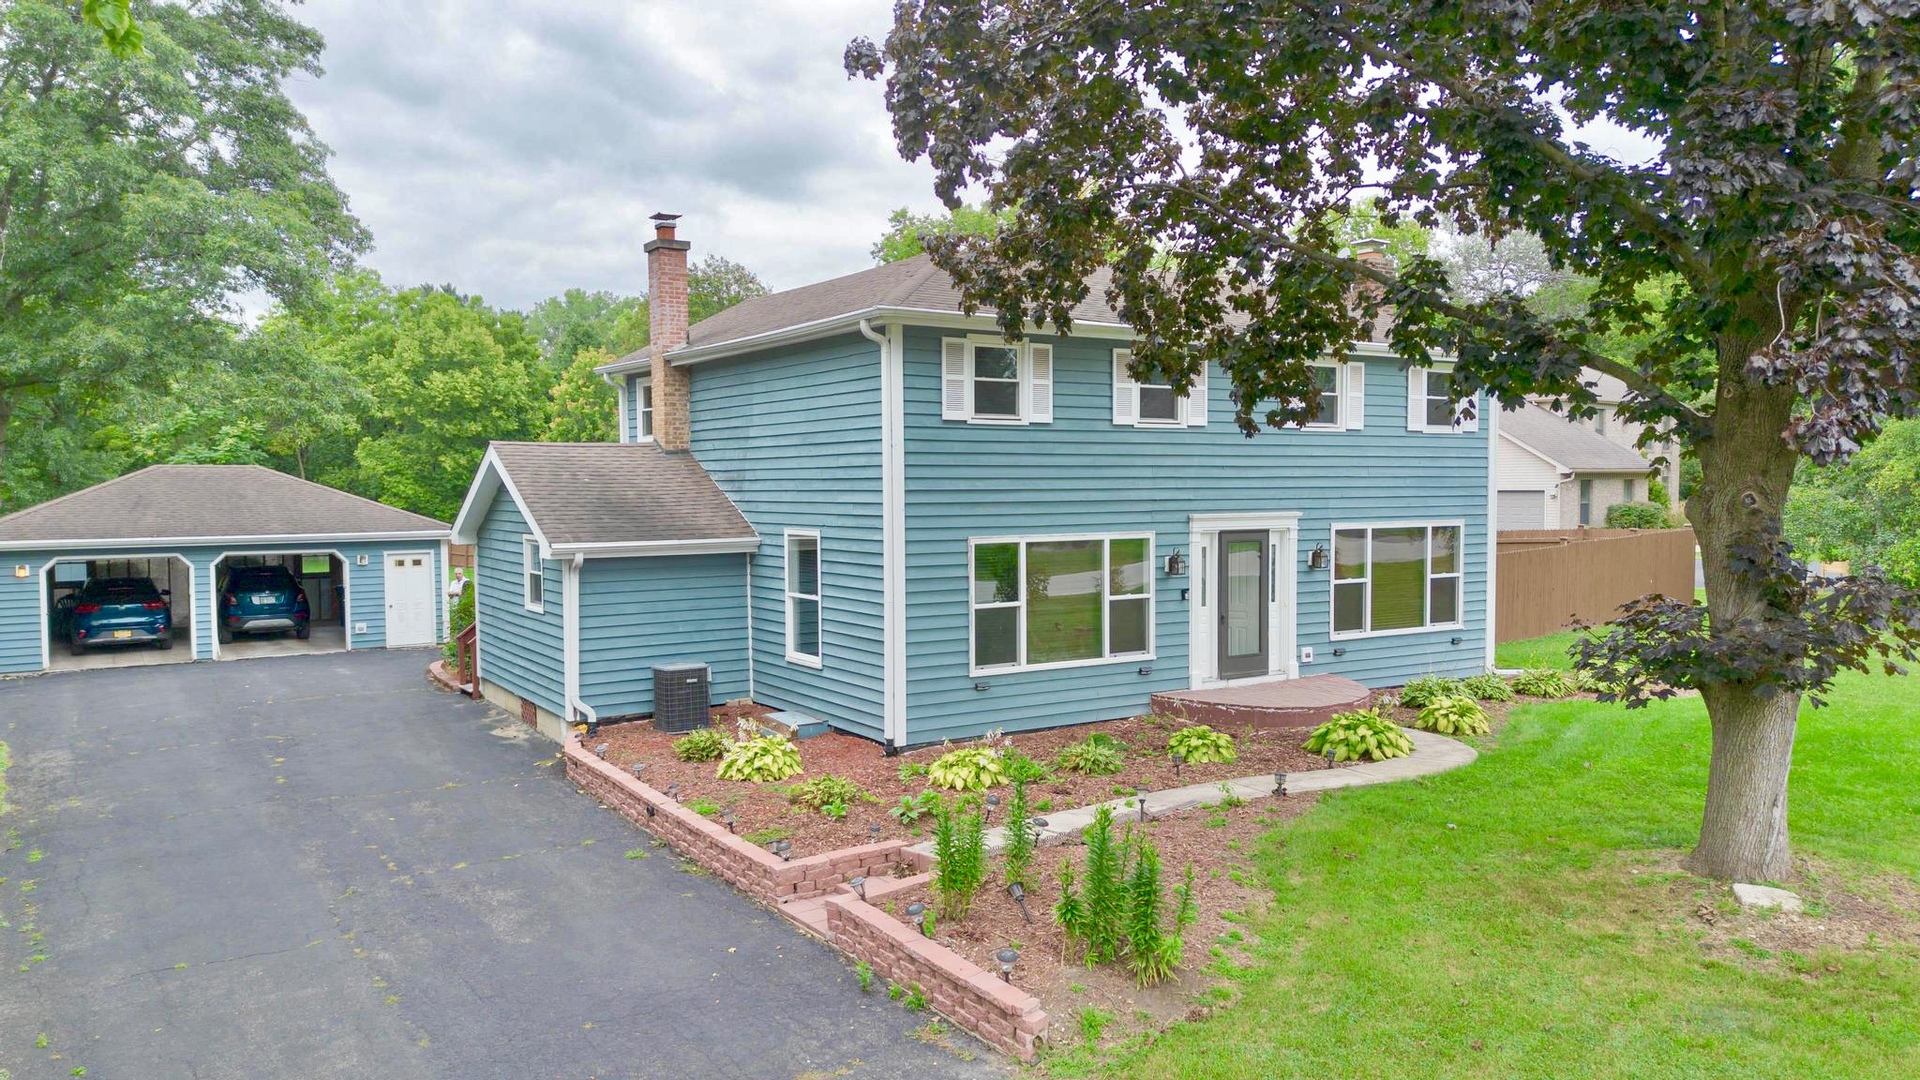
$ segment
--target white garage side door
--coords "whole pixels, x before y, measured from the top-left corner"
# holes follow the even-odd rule
[[[432,555],[424,552],[390,553],[385,556],[386,641],[388,648],[433,644],[435,638],[435,587]]]
[[[1502,530],[1538,530],[1546,528],[1546,497],[1542,491],[1503,491],[1497,493],[1498,528]]]

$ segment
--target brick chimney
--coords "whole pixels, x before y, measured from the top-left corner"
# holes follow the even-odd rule
[[[1386,240],[1371,238],[1355,240],[1349,250],[1354,260],[1391,273],[1395,265]],[[1393,305],[1382,305],[1367,331],[1366,341],[1385,342],[1394,319]],[[1363,293],[1369,296],[1381,296],[1384,292],[1383,286],[1369,279],[1361,279],[1355,283],[1356,294]]]
[[[688,241],[676,239],[677,214],[657,213],[651,216],[656,228],[656,237],[644,245],[648,263],[649,338],[651,349],[651,381],[653,433],[658,446],[665,451],[687,451],[690,447],[690,374],[684,369],[673,369],[668,362],[669,352],[687,343],[689,326]]]

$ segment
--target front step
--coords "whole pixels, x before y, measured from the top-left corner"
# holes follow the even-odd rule
[[[1151,706],[1156,713],[1182,717],[1193,722],[1211,724],[1239,724],[1275,729],[1309,729],[1325,722],[1337,714],[1367,707],[1372,694],[1365,686],[1343,676],[1328,674],[1235,687],[1161,692],[1151,695]]]

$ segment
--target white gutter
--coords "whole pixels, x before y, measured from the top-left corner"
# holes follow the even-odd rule
[[[637,557],[705,554],[746,553],[757,551],[762,543],[757,536],[734,538],[718,538],[689,540],[613,542],[593,544],[554,544],[549,551],[555,556],[598,557]]]
[[[196,536],[56,539],[0,541],[0,550],[51,551],[85,548],[144,546],[186,546],[289,545],[352,542],[375,542],[391,540],[438,540],[448,538],[450,529],[381,533],[335,533],[234,536]]]
[[[880,347],[881,365],[883,640],[883,740],[897,747],[907,744],[905,541],[904,380],[904,334],[899,324],[893,324],[885,334],[875,331],[868,320],[862,319],[858,325],[859,332]]]

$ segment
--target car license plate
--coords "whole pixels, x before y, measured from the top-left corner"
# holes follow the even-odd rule
[[[269,592],[260,592],[252,595],[251,599],[254,603],[263,605],[274,603],[276,599],[276,594]]]
[[[116,630],[112,632],[113,639],[127,639],[132,637],[132,630]]]

